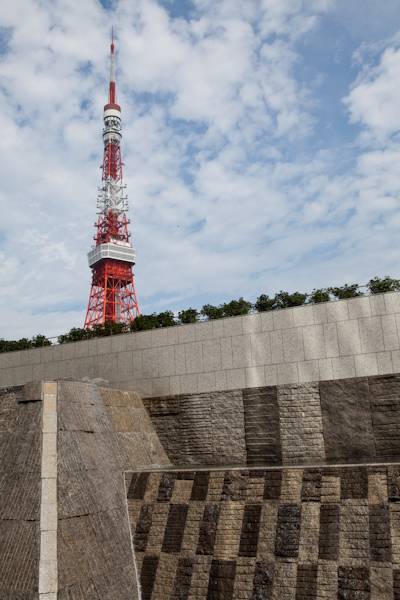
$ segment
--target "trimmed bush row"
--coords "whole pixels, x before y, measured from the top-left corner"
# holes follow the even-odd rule
[[[364,296],[359,287],[366,287],[370,294],[382,293],[400,290],[400,280],[396,280],[387,276],[382,279],[376,277],[363,286],[356,284],[317,289],[313,290],[311,294],[280,292],[275,294],[274,299],[262,293],[257,299],[254,305],[241,298],[215,306],[207,304],[199,311],[191,308],[179,312],[176,319],[172,311],[165,311],[158,314],[141,315],[129,324],[109,322],[95,326],[91,329],[72,328],[68,334],[58,336],[58,344],[119,334],[129,332],[141,331],[197,322],[201,320],[212,320],[221,318],[248,314],[252,311],[261,312],[329,301],[333,299],[343,299]],[[7,341],[0,338],[0,353],[51,345],[51,341],[41,334],[30,339],[24,338],[18,341]]]

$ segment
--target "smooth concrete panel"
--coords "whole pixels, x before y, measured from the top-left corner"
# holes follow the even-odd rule
[[[74,357],[77,358],[85,357],[89,355],[90,340],[84,340],[77,343],[75,344],[75,348]],[[42,355],[43,357],[43,353],[42,351]]]
[[[377,353],[376,358],[377,356],[378,374],[390,374],[395,372],[393,368],[392,355],[390,351],[385,352]]]
[[[365,354],[354,356],[356,377],[375,375],[379,375],[377,359],[377,355],[375,354]]]
[[[271,363],[273,364],[282,363],[284,360],[283,352],[283,348],[282,331],[280,330],[278,331],[272,331],[270,334],[271,358]]]
[[[118,381],[126,381],[131,378],[132,372],[132,352],[122,352],[117,355],[118,372],[117,373]]]
[[[115,353],[126,352],[127,348],[127,338],[126,334],[123,334],[119,335],[115,335],[111,336],[111,349],[112,353]]]
[[[151,333],[151,345],[154,349],[155,348],[163,347],[168,345],[168,329],[171,329],[169,328],[157,328],[159,329],[152,330]]]
[[[339,347],[337,331],[337,327],[336,323],[324,323],[323,326],[324,338],[326,358],[330,358],[339,356]]]
[[[134,334],[136,338],[136,349],[142,349],[140,350],[151,348],[152,346],[152,331],[142,331]]]
[[[232,342],[232,340],[230,337],[228,338],[221,338],[221,358],[222,370],[231,369],[233,368]]]
[[[183,344],[190,343],[195,341],[195,324],[187,324],[189,325],[184,325],[179,327],[178,330],[178,334],[179,344]]]
[[[264,367],[265,377],[265,384],[266,386],[270,386],[277,385],[278,383],[278,376],[277,365],[268,365]]]
[[[345,321],[349,319],[348,303],[346,300],[340,300],[338,301],[330,302],[326,304],[328,322],[336,322]]]
[[[381,316],[382,330],[383,332],[384,350],[388,351],[391,350],[395,350],[400,348],[398,330],[396,319],[396,315],[390,314]]]
[[[240,389],[246,387],[246,380],[245,369],[243,368],[241,369],[227,370],[226,372],[227,384],[227,388],[225,389],[231,390]]]
[[[97,340],[97,350],[99,355],[110,354],[112,351],[112,341],[110,337],[104,337],[106,338],[101,338]]]
[[[268,311],[260,314],[261,322],[261,331],[263,332],[272,331],[274,327],[273,316],[272,311]]]
[[[278,384],[294,383],[298,383],[299,380],[297,363],[293,363],[291,364],[278,364],[277,367],[278,380]]]
[[[174,346],[173,351],[174,349],[175,365],[175,371],[176,375],[181,375],[186,374],[186,370],[185,349],[185,344],[182,344]]]
[[[329,380],[333,379],[333,372],[332,361],[331,357],[326,359],[321,359],[318,361],[319,373],[319,380]]]
[[[319,364],[318,360],[307,360],[309,361],[298,362],[298,375],[299,379],[298,379],[300,383],[305,382],[310,382],[319,381],[320,377],[319,368]]]
[[[205,392],[216,391],[216,380],[214,372],[208,372],[204,373],[197,373],[198,387],[198,393]]]
[[[179,377],[180,393],[185,394],[198,393],[197,374],[188,374],[186,375],[182,375]]]
[[[293,308],[282,310],[276,310],[272,311],[273,319],[274,330],[278,330],[290,328],[294,328],[293,312]]]
[[[261,313],[259,314],[253,314],[249,315],[242,319],[242,327],[244,335],[249,334],[253,334],[260,333],[262,329],[261,328]]]
[[[158,363],[158,348],[148,348],[143,350],[143,378],[156,378],[159,376]]]
[[[213,330],[212,323],[210,320],[209,322],[199,323],[195,324],[195,338],[196,342],[208,340],[212,340],[213,338]]]
[[[223,320],[224,330],[224,337],[238,336],[243,334],[242,325],[242,319],[243,318],[240,316],[227,318]]]
[[[254,366],[256,367],[245,368],[245,379],[246,383],[245,387],[248,388],[263,387],[266,385],[265,380],[265,371],[264,366]]]
[[[341,379],[355,377],[355,365],[354,356],[348,356],[344,357],[332,358],[333,378],[336,379]]]
[[[314,324],[323,324],[328,322],[327,304],[325,303],[314,304],[313,306]]]
[[[170,346],[161,346],[158,350],[159,376],[162,377],[175,375],[175,359],[174,348]]]
[[[384,294],[383,295],[385,304],[386,314],[396,313],[400,313],[400,293],[398,292],[392,292]]]

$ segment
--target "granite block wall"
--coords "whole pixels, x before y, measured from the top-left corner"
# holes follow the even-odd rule
[[[41,462],[41,420],[42,404],[41,383],[0,390],[0,597],[9,600],[37,600],[39,596],[39,541]]]
[[[315,469],[291,469],[213,470],[126,473],[125,478],[131,528],[143,600],[259,600],[263,599],[308,600],[314,598],[348,600],[394,600],[400,597],[400,496],[399,492],[400,466],[323,467]]]
[[[32,350],[0,354],[0,386],[20,385],[33,380],[53,380],[67,378],[102,378],[109,381],[112,388],[135,391],[144,396],[153,396],[211,392],[367,376],[400,372],[400,342],[398,326],[400,319],[400,292],[383,294],[236,317],[195,324],[135,333]]]
[[[400,461],[400,374],[395,374],[296,384],[218,392],[147,398],[143,400],[160,439],[172,463],[176,465],[268,465],[331,464],[355,462]]]

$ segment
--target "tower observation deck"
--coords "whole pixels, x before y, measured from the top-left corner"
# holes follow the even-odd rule
[[[98,219],[96,224],[95,244],[88,254],[88,264],[92,271],[91,289],[84,327],[91,329],[94,325],[112,321],[128,323],[140,315],[134,285],[132,268],[136,261],[136,251],[132,246],[129,239],[131,234],[128,230],[129,221],[126,216],[128,204],[123,181],[121,150],[121,109],[117,102],[115,82],[114,45],[112,37],[111,50],[111,65],[108,103],[104,106],[104,127],[103,131],[104,155],[102,168],[102,183],[98,190],[97,209]]]

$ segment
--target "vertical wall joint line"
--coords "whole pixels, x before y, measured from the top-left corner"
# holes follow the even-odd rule
[[[39,586],[39,600],[56,600],[58,588],[57,545],[57,523],[58,519],[57,506],[57,382],[43,382],[42,440],[41,485],[40,537]]]

